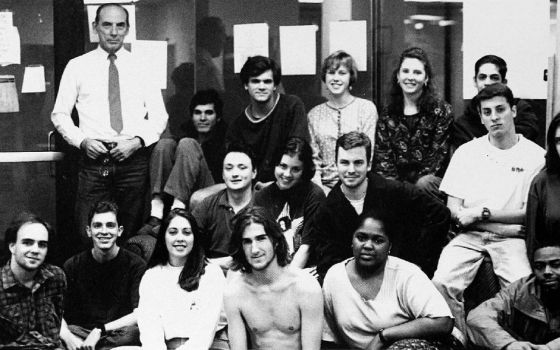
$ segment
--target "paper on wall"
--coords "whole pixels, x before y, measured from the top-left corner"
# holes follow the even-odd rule
[[[148,75],[154,79],[152,82],[156,84],[161,89],[167,89],[167,41],[137,40],[131,44],[131,51],[136,59],[142,67],[142,70],[150,73]]]
[[[0,65],[4,66],[12,64],[21,64],[21,55],[20,38],[19,33],[17,27],[0,27]]]
[[[30,65],[25,67],[23,80],[22,87],[22,93],[38,93],[46,91],[45,86],[45,74],[43,65],[37,64],[39,65]]]
[[[269,28],[267,23],[255,23],[251,24],[237,24],[233,26],[234,46],[234,69],[235,73],[239,73],[247,58],[257,55],[268,57]]]
[[[316,75],[316,34],[319,28],[315,25],[302,25],[300,26],[279,26],[280,42],[280,55],[282,75]]]
[[[352,56],[356,62],[359,71],[367,71],[367,23],[364,19],[357,21],[334,21],[329,23],[329,52],[331,53],[338,50],[344,50]]]

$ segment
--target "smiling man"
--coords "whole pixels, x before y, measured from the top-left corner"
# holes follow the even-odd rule
[[[119,225],[117,220],[118,208],[113,202],[100,201],[94,205],[89,214],[89,224],[85,229],[92,241],[93,247],[74,256],[65,262],[64,267],[68,280],[68,290],[65,302],[65,313],[64,317],[68,324],[63,324],[61,336],[69,350],[83,347],[87,349],[110,349],[117,346],[139,344],[139,335],[134,310],[138,304],[138,287],[147,265],[139,256],[120,248],[117,244],[117,238],[123,233],[123,227]]]
[[[124,48],[124,41],[129,31],[129,18],[127,10],[120,4],[108,3],[98,7],[92,27],[99,38],[98,48],[71,60],[66,67],[62,76],[51,119],[57,130],[70,145],[82,151],[79,166],[77,196],[75,210],[77,230],[82,245],[79,250],[86,248],[90,241],[83,229],[88,225],[87,218],[90,209],[98,200],[113,200],[120,206],[119,220],[124,226],[123,239],[139,229],[142,223],[145,193],[147,187],[150,146],[157,142],[166,125],[168,117],[164,105],[160,89],[143,67],[141,61]],[[78,127],[71,118],[74,106],[78,113]]]
[[[63,271],[58,267],[45,263],[49,246],[49,242],[53,237],[53,231],[47,223],[33,214],[22,213],[13,220],[6,231],[5,240],[10,256],[6,264],[1,267],[0,272],[0,348],[23,349],[63,349],[59,336],[63,311],[63,298],[66,287],[66,281]]]
[[[444,244],[449,225],[449,212],[444,204],[431,197],[412,185],[397,181],[386,179],[379,175],[371,172],[371,141],[365,133],[353,131],[343,135],[337,140],[335,158],[340,181],[331,191],[319,209],[313,221],[311,246],[315,248],[317,256],[317,271],[321,279],[331,266],[352,256],[351,242],[353,234],[359,223],[359,215],[365,211],[371,211],[394,218],[402,218],[396,228],[397,235],[393,241],[392,254],[417,264],[429,275],[434,271],[438,256]]]
[[[519,278],[529,275],[531,271],[527,256],[524,238],[524,225],[527,198],[529,187],[533,178],[544,165],[544,150],[515,131],[514,119],[517,112],[511,90],[503,84],[492,84],[482,89],[476,97],[481,121],[488,131],[487,135],[479,137],[459,147],[453,156],[439,189],[448,195],[447,205],[457,227],[458,234],[442,251],[433,281],[446,299],[456,319],[456,325],[466,335],[463,292],[472,282],[486,253],[491,257],[494,271],[502,288]]]
[[[310,139],[305,108],[301,100],[296,96],[278,93],[281,76],[281,69],[274,60],[261,56],[249,57],[241,70],[240,75],[241,81],[250,98],[250,103],[241,115],[232,121],[226,135],[226,143],[243,143],[251,147],[255,152],[255,161],[257,172],[257,180],[261,182],[274,181],[274,162],[281,157],[282,148],[290,136],[299,137],[309,142]]]
[[[542,243],[541,247],[535,250],[533,262],[533,274],[518,280],[499,292],[495,297],[485,302],[470,312],[467,320],[470,338],[476,346],[492,349],[502,349],[507,350],[558,349],[560,345],[560,241]]]
[[[289,349],[316,350],[320,349],[323,320],[323,300],[320,286],[314,278],[302,270],[290,266],[287,242],[278,224],[266,214],[265,208],[260,207],[252,207],[240,213],[234,225],[232,240],[234,270],[240,270],[240,273],[232,273],[224,297],[229,329],[230,345],[232,350],[261,349]]]

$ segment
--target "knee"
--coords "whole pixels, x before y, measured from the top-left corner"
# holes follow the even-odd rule
[[[177,146],[177,142],[174,140],[170,138],[163,138],[158,141],[154,147],[153,152],[155,154],[162,154],[173,153]]]
[[[416,187],[420,188],[420,189],[428,191],[432,191],[434,188],[438,188],[441,181],[442,180],[438,177],[434,175],[430,174],[422,176],[418,179],[416,183]]]

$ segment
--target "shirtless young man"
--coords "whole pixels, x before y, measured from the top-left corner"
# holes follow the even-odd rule
[[[229,285],[225,293],[224,299],[228,322],[231,349],[235,350],[252,348],[265,349],[320,349],[323,317],[323,306],[321,289],[316,279],[302,270],[289,266],[288,246],[279,226],[274,220],[266,216],[264,208],[252,207],[239,214],[233,229],[232,246],[236,251],[232,257],[235,269],[242,272],[230,274]],[[246,338],[249,333],[250,340]]]

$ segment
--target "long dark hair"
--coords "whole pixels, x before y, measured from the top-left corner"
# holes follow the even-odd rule
[[[297,137],[290,137],[287,141],[282,153],[276,162],[276,165],[280,164],[281,160],[284,155],[287,155],[291,157],[297,156],[299,160],[303,163],[302,182],[309,182],[314,177],[316,169],[315,168],[315,164],[313,161],[313,152],[308,142],[301,138]]]
[[[189,292],[198,289],[200,278],[205,272],[205,267],[207,263],[203,248],[203,243],[194,217],[186,210],[177,208],[171,210],[161,225],[154,250],[153,255],[148,263],[148,267],[167,264],[169,260],[169,253],[166,246],[165,240],[166,232],[171,221],[176,217],[183,217],[190,223],[193,236],[193,247],[191,251],[187,256],[187,260],[180,274],[178,282],[181,288]]]
[[[546,167],[546,171],[550,174],[560,174],[560,157],[557,150],[555,137],[557,128],[560,126],[560,113],[554,117],[549,126],[547,134],[547,150],[545,158]]]
[[[425,72],[428,79],[427,83],[423,87],[422,93],[417,102],[417,107],[420,112],[426,112],[431,110],[436,99],[435,88],[433,82],[433,70],[427,55],[423,49],[416,47],[406,49],[402,52],[397,66],[394,70],[391,76],[391,86],[389,99],[387,108],[388,108],[390,114],[402,115],[404,112],[404,100],[402,88],[400,86],[397,81],[397,76],[403,61],[407,58],[417,59],[423,63]]]

